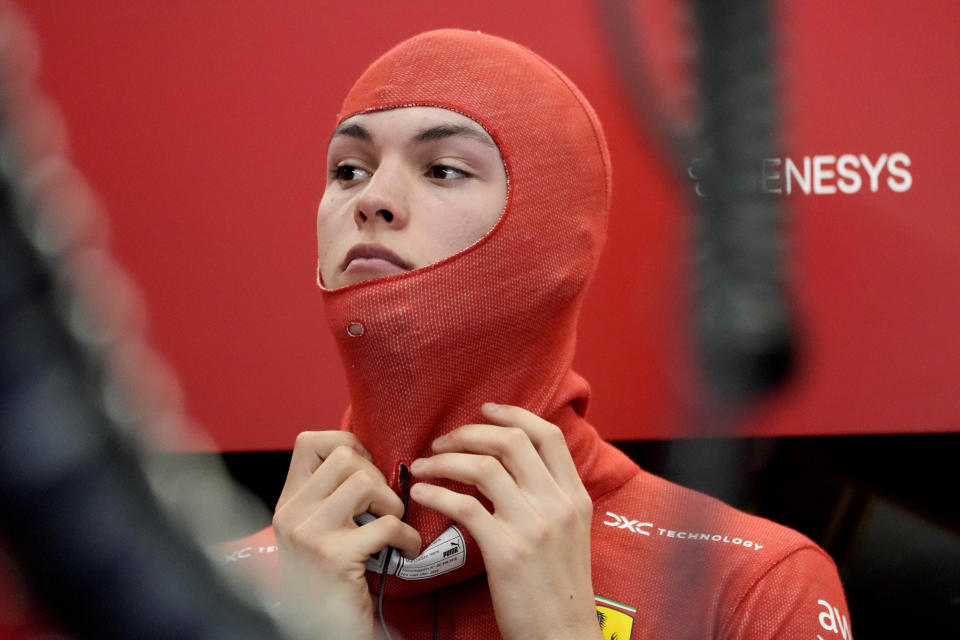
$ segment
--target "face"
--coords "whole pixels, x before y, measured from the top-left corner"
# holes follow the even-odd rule
[[[356,115],[344,121],[335,132],[328,147],[326,187],[319,207],[317,224],[320,274],[325,288],[335,289],[354,283],[424,267],[462,251],[484,236],[497,222],[506,204],[507,180],[500,153],[491,137],[473,120],[455,112],[433,107],[411,107]]]

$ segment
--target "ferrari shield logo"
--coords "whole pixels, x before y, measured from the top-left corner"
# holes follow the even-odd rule
[[[630,640],[636,609],[622,603],[596,595],[596,610],[602,633],[605,640]]]

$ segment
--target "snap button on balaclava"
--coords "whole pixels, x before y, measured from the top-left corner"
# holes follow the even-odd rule
[[[363,335],[365,330],[363,324],[359,322],[354,321],[349,324],[346,329],[347,334],[352,337],[359,337]]]

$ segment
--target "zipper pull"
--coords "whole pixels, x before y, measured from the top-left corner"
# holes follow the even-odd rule
[[[400,521],[405,521],[409,503],[410,487],[410,476],[409,467],[403,463],[399,463],[399,476],[400,496],[402,499],[404,510]]]

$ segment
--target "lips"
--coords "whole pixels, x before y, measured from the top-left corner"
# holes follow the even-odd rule
[[[375,266],[379,264],[384,266],[391,265],[405,271],[411,270],[412,266],[387,248],[376,244],[358,244],[351,248],[348,252],[341,266],[341,271],[346,271],[353,264],[355,269],[359,265]]]

